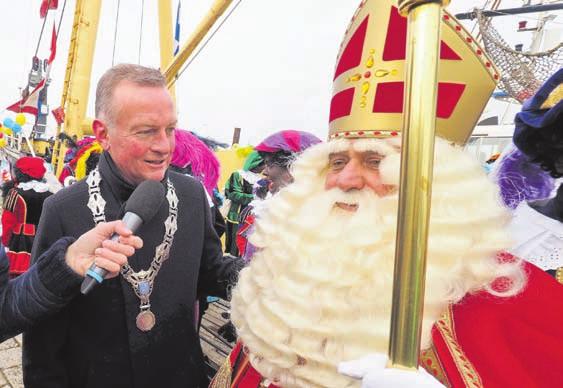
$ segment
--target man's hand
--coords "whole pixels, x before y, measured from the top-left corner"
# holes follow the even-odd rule
[[[136,249],[142,248],[143,243],[140,237],[134,236],[121,220],[105,223],[101,223],[81,236],[72,244],[68,248],[65,256],[65,260],[68,266],[79,275],[84,276],[89,267],[95,262],[96,265],[108,271],[106,278],[111,278],[117,276],[121,268],[127,261],[127,257],[133,255]],[[119,242],[109,240],[113,233],[119,234]]]
[[[368,355],[360,359],[345,362],[341,362],[338,366],[338,373],[351,377],[362,380],[361,388],[409,388],[413,387],[420,388],[443,388],[442,384],[428,373],[422,368],[417,371],[411,371],[391,368],[387,368],[388,358],[386,354],[377,353]]]

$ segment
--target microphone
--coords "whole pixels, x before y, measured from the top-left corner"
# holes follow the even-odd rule
[[[161,182],[151,180],[145,180],[135,189],[126,203],[125,208],[125,214],[122,220],[129,229],[134,233],[142,224],[150,221],[157,213],[165,197],[165,190]],[[107,274],[106,270],[97,266],[93,263],[86,273],[86,276],[81,285],[81,293],[84,295],[88,294],[96,285],[102,282]],[[110,240],[115,241],[119,240],[119,235],[115,233],[111,236]]]

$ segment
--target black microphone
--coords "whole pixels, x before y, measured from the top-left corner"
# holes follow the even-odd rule
[[[132,193],[125,206],[125,214],[122,220],[129,229],[134,233],[142,224],[150,221],[157,213],[165,197],[165,190],[161,182],[151,180],[145,180]],[[81,293],[85,295],[89,293],[96,285],[102,282],[107,274],[106,270],[97,266],[93,263],[86,273],[86,276],[81,285]],[[117,241],[119,236],[116,232],[109,238],[113,241]]]

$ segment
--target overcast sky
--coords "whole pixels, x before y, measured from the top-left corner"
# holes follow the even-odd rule
[[[272,132],[284,129],[300,129],[310,131],[322,138],[326,137],[332,77],[336,55],[345,29],[360,0],[243,0],[207,46],[177,81],[179,126],[230,143],[234,126],[242,128],[241,143],[255,144]],[[157,0],[121,0],[114,59],[114,33],[118,0],[103,0],[94,64],[88,113],[93,116],[93,92],[98,78],[113,62],[139,62],[139,42],[141,38],[140,64],[159,67]],[[0,45],[2,56],[0,76],[0,109],[19,100],[19,88],[25,85],[43,20],[38,17],[41,0],[0,0],[0,13],[3,17]],[[51,74],[53,80],[49,90],[50,110],[60,105],[75,0],[67,0],[58,46],[58,50]],[[181,0],[181,40],[185,40],[212,4],[213,0]],[[530,41],[530,33],[516,33],[517,23],[522,17],[495,18],[495,24],[507,37],[511,44]],[[48,57],[51,28],[54,21],[59,20],[64,0],[59,0],[59,9],[49,14],[39,53],[42,58]],[[484,0],[453,0],[449,8],[452,13],[463,12],[484,4]],[[503,0],[502,8],[522,5],[521,0]],[[562,19],[560,15],[551,25],[561,27]],[[175,20],[177,0],[173,0]],[[0,119],[10,114],[4,111]],[[473,22],[465,25],[471,29]]]

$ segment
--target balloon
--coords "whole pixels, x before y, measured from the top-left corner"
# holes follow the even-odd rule
[[[22,126],[25,125],[26,121],[26,118],[24,114],[22,113],[17,113],[15,117],[15,121],[18,125]]]
[[[5,127],[4,126],[3,131],[6,135],[11,136],[12,134],[12,130],[9,128]]]
[[[7,144],[6,139],[2,138],[0,140],[0,148],[4,148],[6,145]]]
[[[12,127],[15,123],[14,124],[14,120],[8,117],[3,120],[3,125],[8,128],[12,128]]]
[[[14,123],[12,127],[12,130],[14,134],[17,134],[21,132],[22,128],[19,124],[15,123]]]

